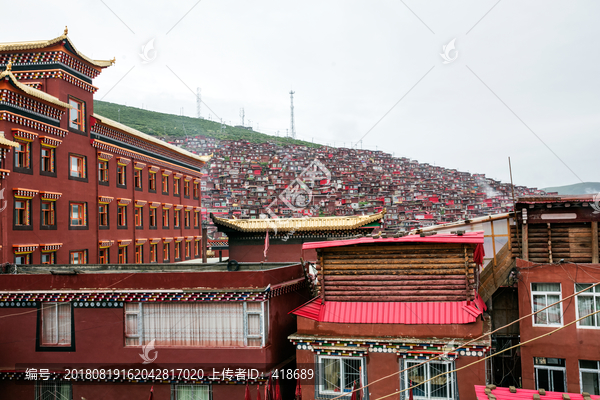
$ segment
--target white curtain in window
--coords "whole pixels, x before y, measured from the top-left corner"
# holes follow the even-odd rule
[[[145,344],[154,339],[157,346],[186,346],[223,347],[244,346],[243,311],[243,303],[234,303],[220,302],[218,303],[178,303],[144,304],[142,309],[143,329],[143,343]]]
[[[201,385],[203,386],[198,385],[194,386],[190,385],[178,385],[173,388],[174,396],[174,400],[209,400],[210,397],[209,386]]]
[[[44,303],[42,306],[42,345],[71,345],[71,310],[70,303]]]

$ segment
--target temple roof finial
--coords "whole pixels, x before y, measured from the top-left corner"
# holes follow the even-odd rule
[[[12,60],[9,60],[6,67],[6,71],[11,71],[12,69]]]
[[[68,28],[69,27],[65,26],[64,33],[65,37],[68,33]]]

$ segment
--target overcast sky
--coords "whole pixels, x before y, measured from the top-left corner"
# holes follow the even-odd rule
[[[106,69],[93,83],[100,88],[95,98],[168,113],[196,116],[196,87],[202,88],[202,117],[222,118],[227,123],[240,124],[240,107],[245,109],[245,123],[264,133],[285,135],[290,126],[290,89],[294,90],[296,138],[348,147],[363,138],[362,148],[377,149],[418,160],[510,182],[507,158],[511,157],[515,183],[539,188],[600,180],[600,80],[598,76],[600,61],[600,1],[505,0],[438,1],[394,0],[359,1],[221,0],[135,1],[90,0],[86,1],[22,1],[4,17],[1,42],[47,39],[59,36],[67,24],[70,37],[81,52],[95,59],[117,59],[116,65]],[[447,53],[450,63],[444,64],[442,47],[455,38],[455,49]]]

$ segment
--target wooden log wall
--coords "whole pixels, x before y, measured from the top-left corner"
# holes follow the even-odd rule
[[[527,239],[529,261],[540,263],[555,263],[562,259],[566,262],[579,263],[587,263],[598,262],[598,223],[558,223],[528,224],[528,241]],[[512,251],[513,257],[522,257],[522,238],[516,236],[516,229],[513,225],[511,229]],[[523,230],[519,229],[521,237]]]
[[[371,301],[375,302],[394,301],[460,301],[473,298],[475,283],[473,253],[476,245],[454,244],[382,244],[327,248],[319,250],[319,281],[322,286],[321,293],[324,300],[337,301]]]

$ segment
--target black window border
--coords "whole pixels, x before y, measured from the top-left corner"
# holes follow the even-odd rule
[[[149,210],[148,215],[148,224],[149,222],[148,229],[154,230],[157,230],[158,224],[157,225],[158,219],[157,215],[158,217],[157,208],[155,207],[148,207]],[[155,214],[155,219],[156,225],[153,225],[155,226],[150,225],[150,214],[151,210],[155,210],[156,216]],[[162,218],[162,213],[161,216]]]
[[[103,160],[98,160],[98,164],[101,162],[106,162],[107,168],[107,181],[102,181],[100,180],[99,171],[99,164],[98,167],[98,184],[104,186],[109,186],[110,182],[110,165],[109,161]]]
[[[60,302],[39,302],[37,309],[36,336],[36,352],[76,352],[75,333],[75,320],[73,302],[69,302],[71,310],[71,346],[43,346],[41,343],[42,314],[41,313],[43,303],[62,303]]]
[[[12,152],[13,154],[13,171],[17,173],[27,174],[29,175],[33,175],[33,159],[32,155],[33,151],[33,145],[32,147],[33,142],[24,140],[18,140],[21,138],[15,137],[14,140],[15,142],[29,144],[29,152],[30,164],[29,168],[18,167],[16,166],[17,156],[16,149]]]
[[[133,180],[134,190],[137,191],[143,191],[143,170],[134,168],[134,173]],[[140,174],[140,183],[141,187],[137,187],[135,181],[135,175],[138,170]]]
[[[169,176],[167,175],[161,175],[161,191],[163,195],[169,195]],[[166,178],[167,181],[165,187],[166,185],[167,190],[166,193],[163,189],[163,184],[162,179],[165,178]]]
[[[178,246],[179,250],[179,258],[174,258],[174,262],[181,261],[185,258],[183,257],[182,256],[182,248],[181,243],[184,241],[178,241],[180,242],[173,241],[174,244],[175,242],[175,246]],[[175,248],[173,249],[175,250]],[[175,253],[175,251],[173,252]]]
[[[119,188],[127,189],[127,180],[128,182],[127,175],[127,165],[121,165],[117,164],[117,166],[115,170],[116,172],[116,187]],[[124,172],[125,184],[120,184],[119,181],[119,167],[123,167],[124,168]]]
[[[173,219],[173,227],[174,229],[178,229],[181,228],[181,213],[182,209],[178,210],[175,210],[174,208]],[[176,226],[175,222],[176,222],[175,216],[177,212],[179,216],[178,221],[179,222]]]
[[[144,207],[135,207],[134,205],[134,221],[135,229],[139,230],[143,230],[145,228],[144,225],[144,220],[143,215],[144,217],[143,208]],[[136,225],[135,220],[135,211],[139,209],[140,211],[141,225],[139,226]]]
[[[68,230],[89,230],[89,211],[88,202],[81,201],[77,201],[73,200],[74,201],[69,201],[68,218],[68,223],[69,225]],[[83,226],[72,226],[71,223],[71,207],[73,203],[80,204],[84,204],[85,206],[85,219],[87,224]]]
[[[98,251],[98,255],[97,260],[98,258],[98,264],[101,265],[105,265],[110,264],[110,247],[100,248],[99,246]],[[107,263],[105,264],[101,263],[100,260],[100,251],[102,250],[106,250],[107,252]]]
[[[56,162],[57,148],[53,147],[47,147],[40,145],[40,157],[39,174],[43,176],[54,177],[56,178],[57,176],[58,163]],[[54,160],[54,170],[53,172],[43,171],[42,167],[43,165],[42,151],[44,148],[48,148],[52,150],[53,150]]]
[[[165,227],[164,222],[165,220],[163,215],[163,211],[167,210],[167,214],[168,214],[170,209],[163,209],[161,212],[162,228],[165,229],[171,229],[169,225],[166,225]],[[171,216],[167,215],[166,221],[169,222],[170,222],[170,217]]]
[[[110,205],[108,204],[98,204],[98,208],[99,207],[103,205],[107,207],[107,225],[101,225],[100,222],[100,218],[99,220],[100,215],[99,208],[98,211],[98,229],[101,230],[109,230],[110,228]]]
[[[170,263],[171,257],[171,248],[170,243],[167,243],[163,242],[163,247],[162,252],[163,256],[162,254],[163,263]],[[168,247],[168,254],[169,258],[168,259],[164,259],[164,253],[165,247]]]
[[[194,200],[199,200],[200,196],[201,188],[200,183],[195,184],[197,183],[192,182],[192,186],[191,191],[192,189],[192,195]],[[194,193],[194,186],[197,185],[198,185],[198,194],[199,196],[195,196]]]
[[[12,220],[13,224],[13,230],[24,231],[34,230],[33,229],[33,214],[32,210],[33,206],[33,202],[32,199],[17,199],[13,196],[13,216]],[[29,214],[30,218],[29,225],[16,225],[16,202],[18,201],[28,201],[29,203]]]
[[[130,246],[119,246],[118,249],[117,253],[117,257],[116,264],[119,265],[128,264],[128,247]],[[119,251],[120,249],[124,249],[125,255],[125,261],[124,263],[120,263],[119,260]]]
[[[174,176],[173,181],[173,196],[176,197],[181,198],[182,185],[181,184],[181,178],[175,178]],[[175,181],[178,181],[178,193],[175,193]]]
[[[67,127],[69,131],[83,136],[88,136],[87,130],[89,126],[89,119],[87,113],[87,103],[84,101],[76,97],[69,95],[68,100],[72,99],[83,104],[83,109],[84,107],[83,114],[84,121],[85,127],[84,125],[85,130],[84,131],[78,130],[80,129],[72,128],[70,125],[70,108],[67,112]]]
[[[72,153],[70,152],[67,160],[68,162],[67,168],[68,174],[68,179],[88,183],[88,163],[87,156],[80,154],[76,153]],[[84,178],[76,177],[71,176],[70,172],[71,172],[70,168],[71,164],[71,157],[73,156],[80,157],[84,158],[85,169],[84,170]]]
[[[157,191],[156,186],[157,188],[156,177],[157,173],[148,172],[148,193],[157,193]],[[155,179],[155,188],[153,189],[151,189],[150,180],[150,176],[153,175],[154,175]]]
[[[148,263],[154,264],[158,264],[159,257],[158,248],[158,243],[152,244],[150,241],[149,252],[149,259]],[[156,261],[152,261],[152,256],[151,258],[152,252],[152,246],[155,246],[156,248],[156,253],[155,251],[156,257]]]
[[[184,229],[191,229],[192,223],[193,223],[192,218],[192,210],[187,210],[183,209],[183,222]],[[186,225],[185,220],[186,222],[186,213],[189,213],[189,225]]]
[[[40,230],[57,230],[57,212],[56,201],[52,201],[44,200],[40,199]],[[44,213],[43,214],[42,204],[45,202],[53,204],[54,204],[54,224],[52,225],[44,225],[43,220],[44,222],[44,217],[43,219]]]
[[[116,212],[117,220],[117,229],[128,229],[128,206],[126,205],[117,205],[117,214]],[[124,207],[125,211],[125,225],[120,225],[119,222],[119,207]]]

